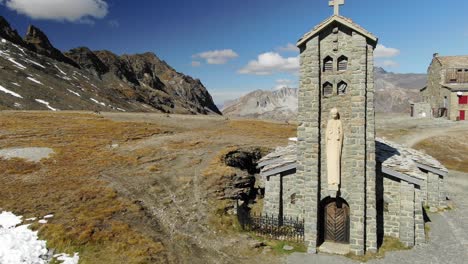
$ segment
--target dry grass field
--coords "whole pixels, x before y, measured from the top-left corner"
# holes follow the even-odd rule
[[[277,146],[287,144],[287,139],[296,135],[296,126],[282,123],[248,120],[228,120],[222,117],[182,116],[174,115],[107,113],[100,115],[86,113],[16,112],[0,112],[0,149],[12,147],[48,147],[56,151],[51,158],[34,163],[19,159],[0,160],[0,208],[28,218],[55,214],[48,224],[33,226],[48,243],[48,247],[67,252],[79,251],[82,263],[246,263],[254,261],[258,263],[277,263],[282,259],[272,254],[263,255],[261,250],[252,247],[252,239],[246,234],[239,235],[233,216],[225,215],[223,209],[233,202],[216,200],[213,194],[227,182],[235,171],[223,162],[226,154],[241,148],[255,147],[267,151]],[[378,135],[404,144],[413,145],[439,159],[450,169],[467,171],[468,148],[465,124],[449,124],[445,128],[427,121],[417,121],[391,117],[378,122]]]
[[[256,255],[235,236],[222,237],[210,223],[218,202],[210,198],[209,186],[221,179],[228,168],[195,179],[195,174],[202,176],[211,163],[227,148],[234,148],[251,144],[269,147],[287,143],[287,138],[295,134],[294,127],[280,124],[252,121],[229,121],[222,118],[187,118],[182,116],[148,115],[124,115],[110,114],[105,117],[82,113],[16,112],[1,112],[0,117],[0,149],[12,147],[48,147],[56,151],[53,156],[38,163],[33,163],[18,159],[0,160],[1,177],[0,207],[28,218],[54,214],[54,218],[46,225],[34,225],[40,232],[40,237],[48,241],[48,247],[67,252],[80,251],[81,263],[215,263],[221,258],[225,264],[252,258]]]

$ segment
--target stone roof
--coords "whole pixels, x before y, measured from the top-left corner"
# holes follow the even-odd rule
[[[382,172],[419,185],[426,177],[425,173],[420,170],[422,169],[443,176],[447,175],[448,171],[441,163],[432,157],[419,151],[382,139],[376,138],[376,157],[377,161],[382,167]],[[283,147],[279,147],[273,152],[267,155],[260,160],[258,165],[261,169],[261,175],[266,176],[271,176],[289,170],[296,168],[297,156],[297,148],[296,141],[290,141],[289,145]]]
[[[298,40],[297,45],[298,46],[302,45],[303,44],[316,35],[329,25],[334,22],[337,22],[350,28],[361,34],[374,42],[374,46],[377,44],[378,38],[371,33],[352,21],[351,19],[341,16],[337,15],[333,15],[316,26],[309,32],[305,34],[302,38]]]
[[[453,91],[468,91],[468,84],[440,84],[444,87],[449,89]]]
[[[468,55],[464,55],[460,56],[440,56],[436,57],[439,62],[444,66],[455,67],[468,67]]]

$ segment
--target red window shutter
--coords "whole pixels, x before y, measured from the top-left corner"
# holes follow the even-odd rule
[[[468,96],[460,96],[459,99],[459,104],[468,104]]]

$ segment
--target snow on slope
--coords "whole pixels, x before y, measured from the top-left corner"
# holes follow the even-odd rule
[[[37,235],[38,231],[33,231],[28,228],[29,225],[18,225],[22,223],[22,216],[17,216],[10,212],[2,212],[0,215],[0,263],[11,264],[46,264],[51,262],[51,259],[46,258],[48,251],[46,247],[46,241],[40,240]],[[72,257],[67,254],[59,254],[52,256],[59,261],[64,264],[78,264],[79,260],[79,256],[76,252]]]

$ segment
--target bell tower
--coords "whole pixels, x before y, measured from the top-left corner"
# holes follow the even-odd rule
[[[305,220],[305,239],[310,252],[315,252],[323,242],[346,244],[352,254],[361,255],[368,251],[373,252],[377,250],[375,175],[376,168],[375,153],[374,85],[373,53],[378,41],[376,37],[349,19],[339,15],[339,7],[344,4],[344,0],[332,0],[329,4],[334,7],[334,15],[328,18],[302,37],[297,44],[300,49],[300,70],[298,146],[297,153],[298,157],[297,178],[298,199],[302,207],[302,214]]]

